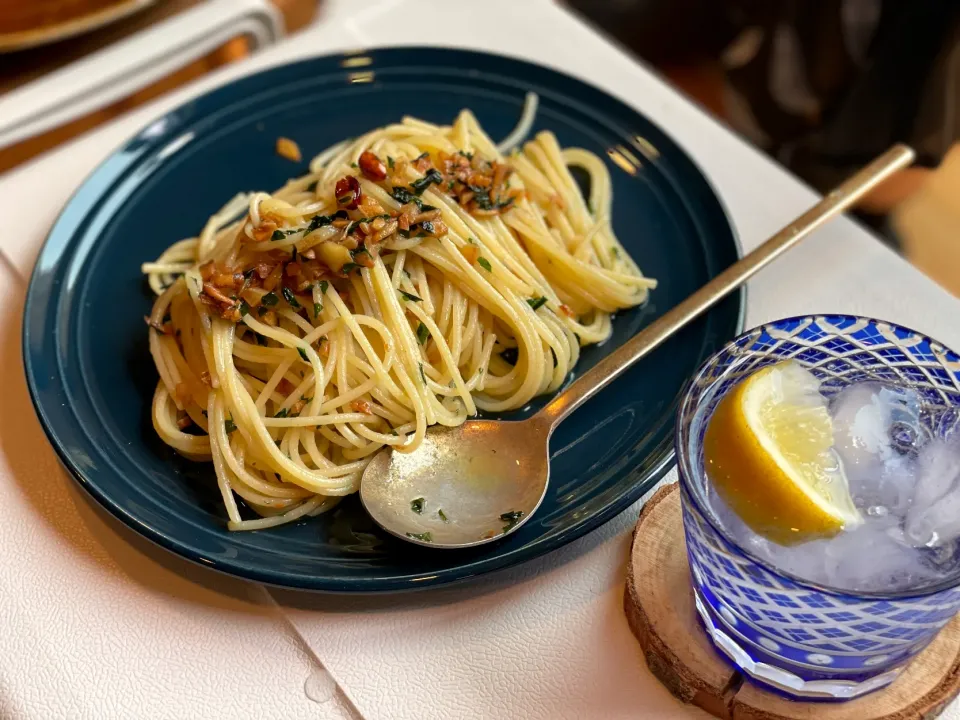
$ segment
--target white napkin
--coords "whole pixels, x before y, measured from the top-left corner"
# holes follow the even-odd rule
[[[333,599],[273,590],[310,646],[345,687],[365,718],[399,720],[524,717],[530,720],[572,718],[686,718],[707,716],[674,700],[646,668],[640,648],[628,628],[622,608],[624,573],[632,524],[639,510],[639,504],[602,529],[549,556],[546,562],[535,562],[501,573],[488,581],[459,588],[383,598]]]

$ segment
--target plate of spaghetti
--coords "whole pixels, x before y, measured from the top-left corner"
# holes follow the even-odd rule
[[[462,580],[541,555],[588,532],[628,506],[661,477],[671,463],[673,414],[685,381],[709,354],[741,329],[743,295],[723,302],[599,395],[559,429],[551,441],[552,483],[542,509],[523,528],[493,545],[450,553],[414,548],[378,530],[355,498],[364,467],[381,448],[414,449],[432,424],[456,426],[472,415],[523,418],[582,371],[738,258],[738,244],[718,199],[696,166],[662,131],[628,106],[573,78],[521,61],[466,51],[412,48],[323,57],[264,71],[213,91],[152,122],[96,170],[65,208],[42,251],[29,288],[24,327],[26,377],[42,424],[67,468],[96,501],[136,531],[183,556],[229,573],[276,585],[336,592],[395,591]]]

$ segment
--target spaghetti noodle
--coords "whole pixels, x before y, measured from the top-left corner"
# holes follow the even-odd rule
[[[656,281],[645,278],[617,240],[610,225],[611,183],[603,161],[583,149],[562,149],[548,131],[505,157],[467,110],[448,127],[409,118],[330,148],[312,160],[309,173],[271,194],[238,195],[208,221],[199,236],[175,243],[156,261],[142,266],[157,297],[150,317],[150,349],[160,377],[153,401],[153,425],[164,442],[190,460],[212,461],[232,530],[262,529],[326,511],[355,490],[370,456],[387,445],[404,452],[417,448],[431,424],[455,426],[480,410],[495,413],[523,407],[536,395],[557,391],[578,360],[580,345],[604,341],[611,334],[611,313],[643,302]],[[590,198],[582,197],[569,167],[580,167],[590,176]],[[237,496],[261,517],[244,520]],[[531,123],[534,103],[529,103],[520,127]]]

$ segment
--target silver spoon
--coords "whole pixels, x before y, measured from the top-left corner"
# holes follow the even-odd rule
[[[407,453],[385,449],[374,456],[362,475],[360,496],[365,509],[379,525],[392,534],[420,545],[442,548],[462,548],[480,545],[500,538],[522,526],[538,509],[547,491],[549,476],[548,441],[554,429],[573,411],[677,331],[741,285],[755,273],[848,207],[899,169],[911,164],[915,154],[908,146],[896,145],[836,188],[813,207],[647,327],[569,385],[533,416],[521,421],[469,420],[457,428],[432,427],[417,450]]]

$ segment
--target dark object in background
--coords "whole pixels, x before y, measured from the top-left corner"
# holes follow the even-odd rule
[[[690,64],[720,66],[725,121],[823,192],[898,140],[915,146],[923,164],[935,166],[960,135],[956,108],[960,102],[960,3],[952,0],[641,0],[572,0],[568,3],[647,60],[660,67]]]

